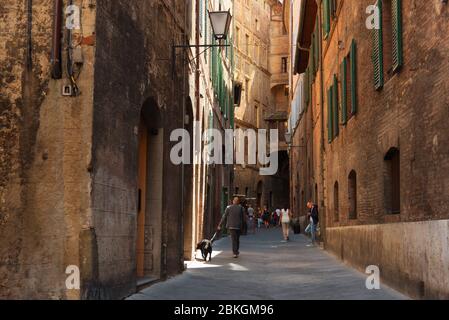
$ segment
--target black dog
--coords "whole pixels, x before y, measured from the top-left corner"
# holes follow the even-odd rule
[[[207,262],[207,258],[209,255],[209,262],[212,260],[213,244],[215,241],[217,234],[216,232],[211,240],[203,239],[201,242],[197,244],[197,250],[201,250],[201,253],[204,260],[205,261]]]

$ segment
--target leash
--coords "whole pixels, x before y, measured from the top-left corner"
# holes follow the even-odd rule
[[[216,241],[218,231],[216,231],[213,236],[211,240],[211,243],[215,242],[215,239]]]

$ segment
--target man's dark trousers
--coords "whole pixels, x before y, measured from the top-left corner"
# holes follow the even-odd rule
[[[234,255],[239,255],[240,240],[240,236],[241,232],[239,229],[232,229],[228,230],[230,231],[232,242],[232,246]]]

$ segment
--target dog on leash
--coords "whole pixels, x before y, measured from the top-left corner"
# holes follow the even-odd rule
[[[209,262],[213,261],[212,260],[213,244],[215,242],[217,235],[217,233],[216,232],[211,240],[205,239],[201,241],[201,242],[197,244],[197,248],[196,249],[201,251],[202,256],[205,262],[207,262],[207,258],[209,257]]]

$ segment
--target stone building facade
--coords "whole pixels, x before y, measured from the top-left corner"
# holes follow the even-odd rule
[[[170,150],[176,143],[169,138],[172,130],[182,128],[193,134],[196,119],[200,123],[206,112],[223,109],[223,101],[218,99],[211,79],[202,76],[194,58],[200,53],[195,48],[177,50],[173,65],[172,44],[201,44],[199,19],[194,19],[206,4],[202,1],[152,1],[58,0],[52,1],[4,0],[0,9],[0,239],[0,298],[109,299],[122,298],[136,291],[137,287],[158,279],[164,279],[183,271],[185,259],[192,258],[194,244],[214,222],[215,210],[205,210],[206,178],[207,167],[203,164],[193,165],[174,165],[170,159]],[[211,177],[216,179],[217,188],[230,188],[232,169],[215,167]],[[80,270],[81,290],[68,289],[66,283],[68,266],[75,266]],[[216,117],[220,130],[229,127],[232,121],[219,112]],[[72,26],[79,12],[80,26],[70,30],[65,27],[67,20]],[[231,74],[223,73],[220,78],[229,83]],[[69,14],[63,15],[68,5],[76,5]],[[210,9],[216,9],[218,3],[207,1]],[[221,201],[222,192],[210,194]],[[201,102],[206,95],[209,103]],[[226,4],[232,11],[232,1]]]
[[[234,61],[233,48],[230,44],[234,36],[232,28],[232,22],[227,41],[222,41],[221,44],[229,46],[220,48],[214,47],[203,53],[204,48],[195,48],[190,59],[197,61],[197,70],[195,82],[190,83],[190,95],[194,101],[194,118],[199,126],[198,130],[205,139],[200,146],[195,145],[193,149],[202,151],[194,153],[198,163],[194,169],[194,190],[193,207],[196,217],[193,225],[192,238],[190,252],[195,249],[196,243],[202,239],[212,237],[230,200],[233,181],[233,166],[220,161],[220,163],[213,163],[210,158],[203,156],[203,152],[212,153],[205,145],[213,140],[205,131],[210,129],[217,130],[224,135],[224,130],[234,128],[234,102],[233,91]],[[216,45],[220,43],[214,39],[212,28],[209,18],[208,11],[229,11],[234,17],[234,0],[228,0],[220,1],[200,0],[195,2],[197,10],[195,16],[197,35],[196,41],[191,43],[202,45],[212,44]],[[196,70],[194,65],[191,70]]]
[[[261,176],[259,173],[260,165],[236,166],[235,170],[234,193],[247,196],[251,201],[252,205],[258,208],[265,206],[271,208],[287,206],[289,202],[288,196],[288,159],[284,141],[284,137],[288,112],[288,95],[286,96],[288,81],[288,36],[284,28],[281,3],[277,1],[252,1],[236,0],[235,5],[235,82],[243,88],[240,103],[235,112],[236,128],[244,130],[249,129],[278,129],[281,141],[279,153],[280,164],[277,174],[273,176]]]
[[[302,216],[304,201],[311,198],[320,206],[324,246],[347,263],[364,271],[369,264],[379,266],[382,281],[416,298],[449,298],[448,254],[449,156],[447,146],[449,134],[445,121],[448,117],[448,100],[442,93],[448,91],[447,76],[449,65],[446,58],[449,45],[447,32],[449,11],[448,5],[440,1],[423,2],[391,0],[376,1],[380,14],[380,29],[368,28],[370,20],[366,11],[373,1],[338,0],[324,1],[302,0],[299,5],[300,12],[291,24],[296,30],[291,29],[292,43],[296,45],[293,73],[302,74],[300,96],[291,118],[293,138],[292,144],[304,146],[304,150],[292,152],[292,172],[291,197],[301,200],[296,203]],[[285,2],[291,9],[294,4]]]

